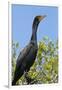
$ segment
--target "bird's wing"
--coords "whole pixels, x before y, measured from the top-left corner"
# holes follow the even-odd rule
[[[30,44],[26,46],[20,53],[17,59],[16,66],[18,66],[22,64],[24,58],[27,56],[31,49],[33,45],[31,44]]]

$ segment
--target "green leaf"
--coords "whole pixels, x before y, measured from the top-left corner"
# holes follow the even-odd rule
[[[19,46],[19,43],[16,43],[16,48],[20,47]]]

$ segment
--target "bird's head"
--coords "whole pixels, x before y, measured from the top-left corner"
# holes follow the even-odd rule
[[[36,28],[37,30],[38,25],[40,22],[41,21],[46,17],[46,15],[40,16],[41,15],[37,16],[34,18],[33,25],[34,30]]]
[[[36,16],[35,19],[37,19],[38,23],[39,22],[45,18],[47,16],[45,15],[43,16]]]

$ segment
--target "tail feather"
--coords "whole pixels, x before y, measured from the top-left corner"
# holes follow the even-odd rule
[[[15,73],[14,78],[12,82],[12,85],[16,85],[16,82],[20,79],[23,74],[23,72],[18,72],[20,73]]]

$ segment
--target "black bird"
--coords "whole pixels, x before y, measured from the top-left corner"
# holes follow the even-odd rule
[[[14,76],[12,83],[12,85],[16,85],[16,83],[24,73],[24,72],[28,72],[30,69],[30,68],[33,64],[36,58],[38,48],[37,43],[37,29],[40,22],[42,20],[45,18],[45,14],[44,16],[36,16],[34,19],[32,27],[32,34],[31,39],[29,43],[20,53],[18,57],[16,62],[16,66]]]

